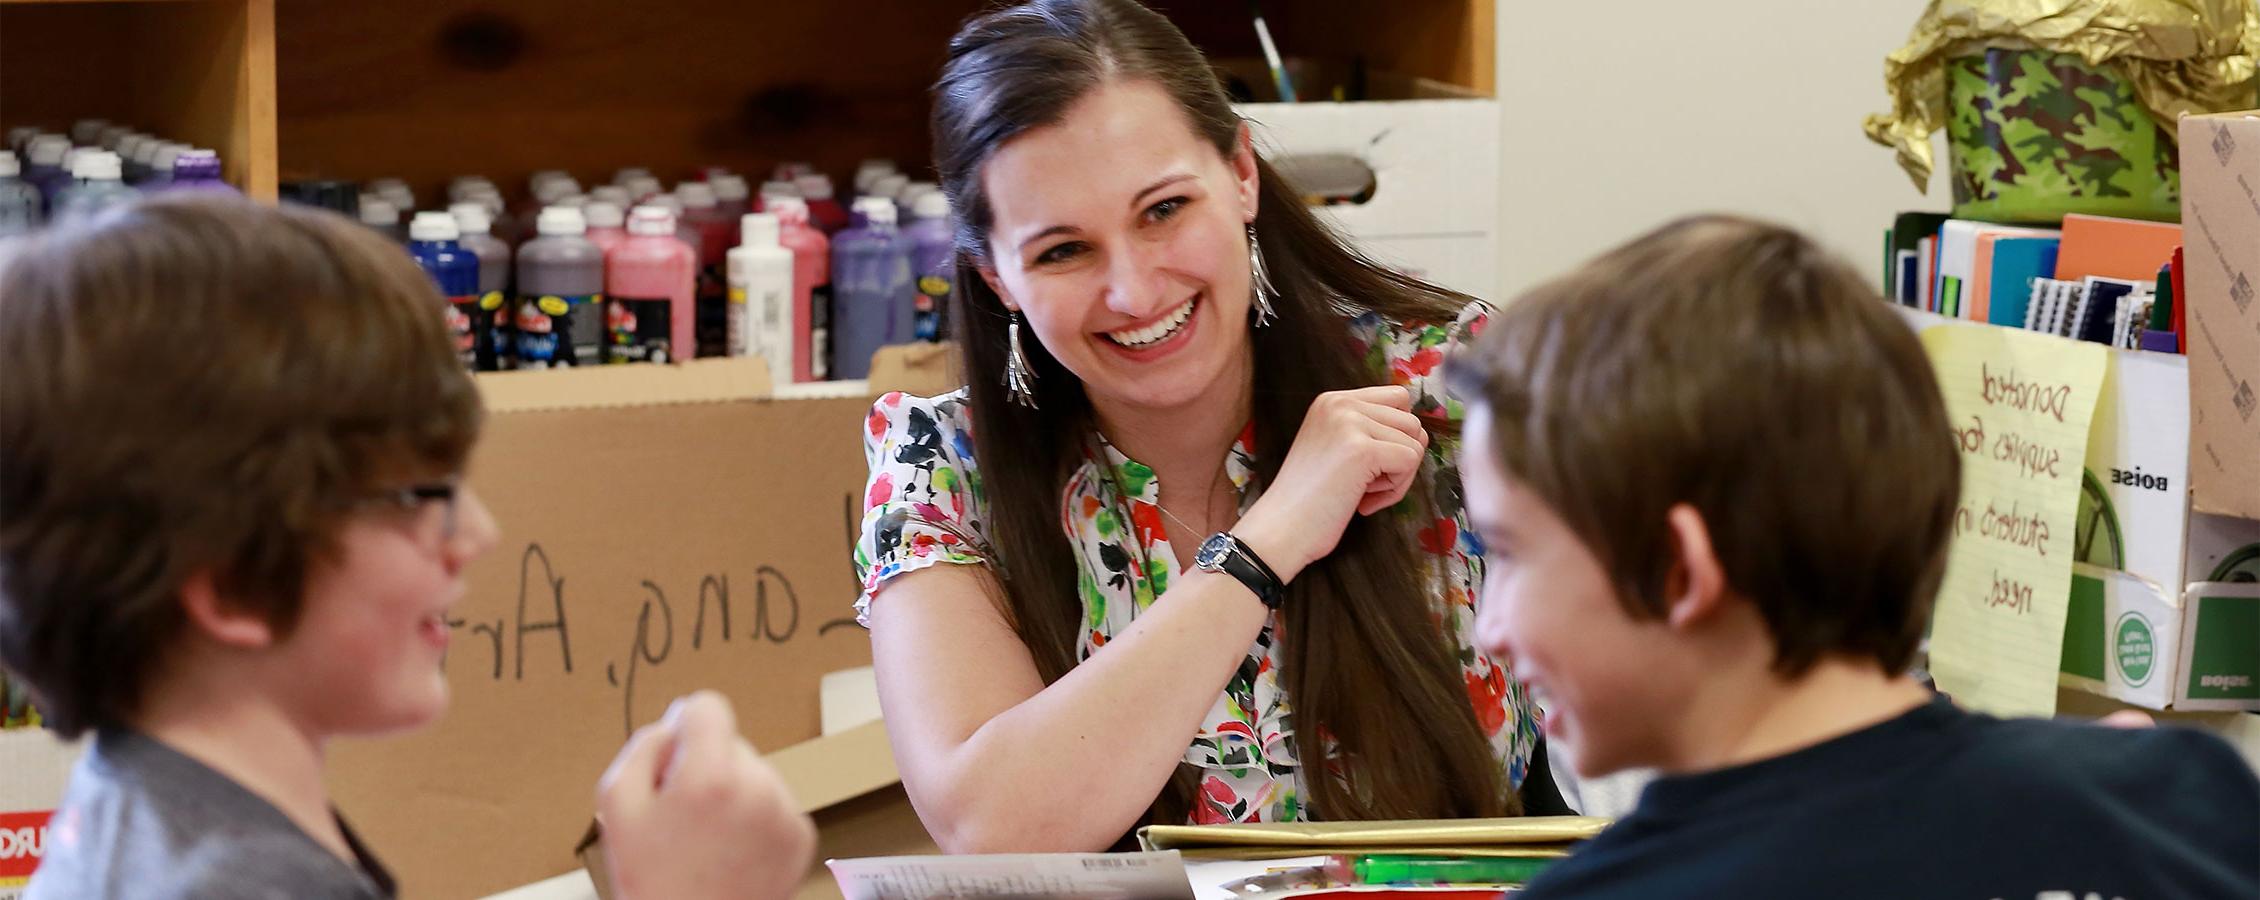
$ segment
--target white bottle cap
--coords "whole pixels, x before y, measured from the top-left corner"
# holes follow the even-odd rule
[[[83,180],[117,180],[121,178],[121,162],[115,153],[107,151],[89,149],[79,155],[72,168],[72,174],[75,178]]]
[[[708,179],[716,198],[720,202],[735,202],[748,200],[750,194],[748,182],[743,176],[732,174],[723,174]]]
[[[537,218],[537,234],[544,236],[578,236],[586,233],[586,222],[582,209],[566,206],[550,206],[543,208]]]
[[[711,185],[699,182],[687,182],[678,186],[675,197],[686,209],[711,209],[717,205],[717,194]]]
[[[743,246],[762,247],[778,246],[780,241],[781,225],[778,215],[767,213],[750,213],[741,217],[741,242]]]
[[[793,180],[806,175],[815,173],[817,170],[813,164],[805,161],[791,161],[779,163],[773,170],[772,180]]]
[[[370,180],[364,187],[365,191],[372,193],[382,194],[406,187],[406,183],[402,179],[394,177],[383,177]]]
[[[947,197],[938,190],[920,194],[912,212],[917,219],[938,219],[947,218],[951,212]]]
[[[907,196],[913,197],[918,194],[939,191],[940,187],[937,183],[930,181],[915,180],[908,183],[904,188],[905,194],[898,194],[898,199]]]
[[[854,178],[855,189],[860,193],[868,192],[872,184],[879,179],[896,172],[896,165],[891,161],[879,159],[866,159],[859,165]]]
[[[8,145],[12,148],[19,148],[41,133],[37,126],[17,126],[9,129],[6,134]]]
[[[400,215],[398,209],[389,202],[376,195],[364,194],[359,197],[358,206],[359,220],[366,225],[389,228],[398,225]]]
[[[795,182],[781,181],[769,181],[762,184],[760,193],[766,203],[770,197],[800,197],[804,196]]]
[[[873,225],[894,226],[898,221],[897,209],[893,201],[880,197],[869,197],[859,202],[867,221]]]
[[[612,184],[624,186],[631,180],[651,177],[652,173],[649,169],[641,167],[625,167],[617,170]]]
[[[137,152],[143,143],[150,139],[147,135],[136,132],[125,135],[120,141],[115,150],[123,160],[137,160]]]
[[[529,175],[529,190],[536,189],[545,182],[561,179],[572,180],[570,173],[557,169],[548,169],[534,172]]]
[[[801,196],[810,200],[821,200],[832,199],[835,195],[835,188],[830,177],[820,174],[803,175],[795,181]]]
[[[491,213],[484,204],[474,201],[452,203],[447,212],[454,217],[461,234],[491,234],[492,220]]]
[[[591,202],[582,210],[588,228],[621,228],[625,218],[622,206],[605,201],[598,200]]]
[[[396,178],[387,178],[371,182],[367,190],[382,197],[399,209],[404,210],[414,210],[417,206],[415,195],[405,182]]]
[[[646,236],[675,236],[676,232],[675,214],[671,209],[656,203],[646,203],[635,208],[630,214],[627,229],[631,235]]]
[[[171,172],[179,156],[191,148],[189,145],[169,142],[160,145],[156,152],[152,155],[150,164],[154,170],[169,173]]]
[[[21,163],[13,153],[0,153],[0,178],[19,176],[21,171]]]
[[[545,204],[550,204],[563,197],[582,192],[579,184],[569,177],[557,177],[541,181],[532,188],[532,195],[539,201]]]
[[[896,174],[885,176],[875,181],[866,193],[870,196],[886,198],[891,201],[897,198],[910,183],[910,179],[906,176]]]
[[[454,217],[447,212],[435,211],[424,211],[416,214],[410,225],[410,239],[418,241],[438,241],[455,240],[459,238],[461,231]]]
[[[107,119],[92,118],[78,120],[71,128],[69,137],[76,143],[82,145],[94,144],[99,138],[102,130],[110,125]]]
[[[98,141],[101,146],[115,152],[123,138],[132,133],[132,129],[124,125],[113,124],[104,128],[101,132]]]
[[[506,206],[498,190],[490,186],[476,186],[467,192],[458,202],[474,202],[482,204],[488,209],[490,216],[499,218]]]
[[[481,187],[494,189],[495,185],[489,180],[481,176],[461,176],[450,182],[447,192],[451,202],[460,200],[477,188]]]
[[[631,177],[621,185],[628,193],[631,198],[639,201],[662,193],[664,187],[658,178],[648,175]]]
[[[800,226],[808,224],[810,220],[809,208],[803,198],[793,197],[777,197],[766,200],[766,211],[777,217],[784,226]]]
[[[547,205],[567,207],[578,209],[586,205],[591,201],[587,194],[571,194],[558,198],[555,202]]]
[[[26,153],[32,165],[51,166],[60,166],[68,155],[71,148],[70,138],[58,135],[42,135],[30,141]]]
[[[606,202],[624,209],[631,204],[633,199],[625,188],[615,185],[603,185],[588,192],[588,196],[591,202]]]

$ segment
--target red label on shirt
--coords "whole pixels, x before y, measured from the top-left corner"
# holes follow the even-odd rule
[[[7,885],[13,880],[29,878],[43,857],[47,846],[47,825],[53,811],[0,813],[0,885]]]

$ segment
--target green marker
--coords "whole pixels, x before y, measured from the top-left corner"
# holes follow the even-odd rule
[[[1528,882],[1553,862],[1554,858],[1508,857],[1456,857],[1374,855],[1358,857],[1353,867],[1358,883],[1368,885],[1434,885],[1438,884],[1519,885]]]

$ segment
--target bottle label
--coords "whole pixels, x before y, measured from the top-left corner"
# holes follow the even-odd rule
[[[918,293],[914,301],[914,337],[921,342],[936,342],[942,339],[948,300],[952,287],[950,279],[940,274],[928,274],[917,281]]]
[[[479,370],[482,330],[475,326],[481,312],[475,296],[448,297],[446,319],[459,357],[467,369]]]
[[[582,324],[576,319],[586,319],[595,313],[595,306],[601,299],[599,295],[540,295],[521,297],[515,310],[513,346],[517,369],[542,369],[593,364],[596,360],[596,340],[602,336],[591,329],[584,338],[576,328]],[[582,361],[579,351],[583,342],[589,346],[588,360]]]
[[[673,303],[667,299],[614,298],[606,304],[606,321],[605,362],[609,364],[640,363],[667,363],[675,360],[675,349],[671,345]]]
[[[821,381],[830,379],[832,352],[830,336],[832,313],[832,288],[828,285],[819,285],[811,293],[811,308],[809,312],[809,343],[810,373],[813,380]]]

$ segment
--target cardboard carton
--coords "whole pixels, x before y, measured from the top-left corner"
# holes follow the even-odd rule
[[[1449,288],[1481,298],[1495,298],[1498,291],[1498,251],[1499,105],[1493,99],[1409,99],[1350,103],[1317,102],[1240,104],[1237,111],[1252,121],[1258,147],[1283,170],[1362,166],[1370,175],[1370,188],[1359,201],[1322,206],[1317,213],[1375,260]]]
[[[62,798],[68,776],[83,751],[84,742],[65,743],[39,727],[0,731],[0,900],[18,900],[42,857],[47,845],[47,822]]]
[[[2260,112],[2241,112],[2185,117],[2180,123],[2187,324],[2192,396],[2191,488],[2197,510],[2260,520],[2260,303],[2255,300],[2260,291]]]
[[[861,441],[873,391],[855,384],[833,389],[851,396],[775,399],[759,359],[724,359],[681,364],[481,375],[489,417],[467,481],[497,515],[503,542],[466,572],[469,594],[455,610],[445,668],[453,694],[450,712],[431,728],[399,737],[341,743],[333,749],[331,786],[340,809],[400,877],[405,897],[475,897],[568,872],[581,864],[572,850],[592,817],[595,781],[633,728],[656,719],[673,696],[710,687],[733,699],[743,731],[765,752],[791,747],[819,734],[819,681],[825,673],[870,663],[868,637],[851,617],[858,586],[850,563],[866,474]],[[887,362],[907,388],[930,394],[949,388],[937,353]]]

